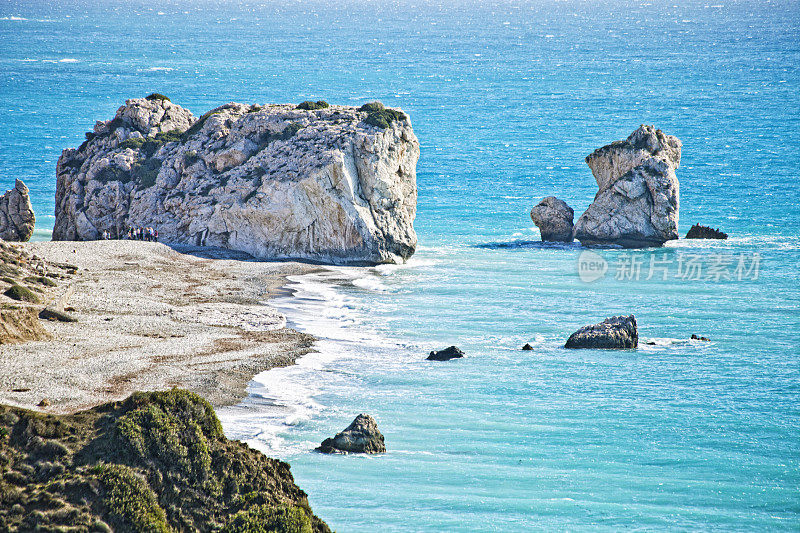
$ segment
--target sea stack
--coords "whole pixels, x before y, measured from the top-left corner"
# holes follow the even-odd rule
[[[530,215],[532,220],[540,230],[541,238],[542,241],[573,242],[573,223],[574,211],[564,201],[552,196],[545,198],[531,210]]]
[[[370,454],[386,452],[383,435],[378,429],[376,421],[370,416],[366,414],[359,414],[345,430],[337,434],[332,438],[325,439],[316,450],[323,453],[365,453]]]
[[[21,180],[15,179],[15,186],[0,197],[0,239],[5,241],[26,242],[31,238],[35,224],[35,215],[30,201],[28,188]]]
[[[578,349],[582,348],[597,349],[632,349],[638,347],[638,329],[634,315],[609,317],[599,324],[584,326],[570,336],[566,343],[564,348]]]
[[[660,246],[666,241],[678,238],[679,184],[675,171],[680,163],[681,143],[676,137],[667,135],[652,126],[642,125],[624,141],[618,141],[596,150],[585,159],[591,169],[599,188],[593,202],[575,223],[573,235],[584,245],[617,245],[628,248]]]
[[[311,105],[275,105],[259,106],[231,103],[215,108],[198,119],[160,94],[126,101],[112,120],[97,123],[80,148],[64,150],[58,162],[54,240],[95,240],[107,230],[112,237],[123,236],[129,227],[155,227],[161,240],[168,243],[221,247],[245,252],[262,259],[303,259],[334,263],[402,263],[414,253],[417,240],[413,225],[416,209],[416,166],[420,148],[407,115],[375,103],[358,108],[315,102]]]

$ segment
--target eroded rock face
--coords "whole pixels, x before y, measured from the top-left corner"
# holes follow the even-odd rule
[[[384,453],[386,450],[383,436],[378,429],[376,421],[370,416],[366,414],[359,414],[347,428],[332,438],[325,439],[320,446],[315,450],[325,453],[335,453],[339,452],[356,453]]]
[[[612,244],[634,248],[639,247],[660,246],[666,241],[678,238],[679,183],[674,171],[680,165],[681,143],[676,137],[666,135],[652,126],[642,125],[624,141],[619,141],[598,149],[585,159],[598,183],[599,190],[594,201],[575,224],[573,234],[583,245],[602,244]]]
[[[630,349],[638,347],[638,330],[634,315],[610,317],[598,324],[585,326],[571,335],[565,344],[565,348],[623,349]]]
[[[22,242],[28,241],[33,234],[35,223],[35,215],[29,197],[29,189],[21,180],[17,179],[13,188],[0,197],[0,239],[7,241]]]
[[[260,258],[307,259],[325,262],[387,263],[405,261],[415,251],[416,171],[420,147],[407,117],[394,121],[385,129],[366,124],[367,113],[352,107],[337,106],[316,110],[301,110],[292,105],[253,106],[231,103],[215,109],[196,119],[186,110],[166,100],[129,99],[112,120],[96,124],[94,135],[78,149],[66,149],[59,160],[54,240],[93,240],[107,230],[114,236],[124,235],[129,227],[156,227],[163,242],[216,246],[243,251]]]
[[[552,196],[543,199],[539,204],[532,208],[530,214],[531,218],[540,231],[542,241],[572,242],[573,224],[574,211],[564,201]]]

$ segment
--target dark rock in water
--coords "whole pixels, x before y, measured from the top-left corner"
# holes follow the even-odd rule
[[[320,446],[315,450],[324,453],[340,453],[344,452],[355,453],[368,453],[370,454],[386,452],[383,436],[378,429],[376,421],[370,416],[366,414],[359,414],[351,424],[343,431],[332,438],[325,439]]]
[[[549,241],[572,242],[574,237],[572,235],[574,211],[562,200],[551,196],[544,199],[530,211],[531,220],[536,224],[540,231],[542,241]]]
[[[456,358],[461,358],[465,356],[464,352],[455,346],[451,346],[447,348],[439,351],[431,351],[426,360],[445,361]]]
[[[657,343],[652,341],[649,341],[645,343],[648,345],[657,345]]]
[[[706,337],[695,335],[697,334],[692,334],[691,336],[691,340],[710,341],[710,339]]]
[[[638,334],[637,325],[634,315],[610,317],[598,324],[583,327],[571,335],[565,344],[565,348],[624,349],[630,349],[638,347]]]
[[[77,322],[77,319],[65,312],[50,308],[49,307],[42,310],[39,314],[40,319],[56,321],[65,322]]]
[[[718,229],[711,228],[711,227],[694,224],[687,233],[685,239],[727,239],[728,235]]]
[[[533,347],[528,343],[526,343],[522,348],[522,350],[527,351],[533,350]]]

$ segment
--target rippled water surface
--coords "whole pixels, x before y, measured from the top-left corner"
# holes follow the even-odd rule
[[[0,184],[5,190],[20,176],[32,189],[39,239],[53,226],[54,165],[62,148],[77,146],[96,120],[109,119],[126,98],[160,91],[198,115],[226,101],[257,103],[318,100],[357,105],[375,98],[409,112],[423,150],[418,169],[420,249],[407,266],[340,270],[292,280],[298,297],[274,302],[295,326],[320,336],[318,350],[294,367],[262,374],[244,405],[221,411],[227,434],[289,461],[316,512],[338,531],[488,531],[638,529],[797,531],[800,517],[800,195],[797,133],[800,129],[800,8],[796,2],[715,2],[545,2],[459,3],[183,2],[148,3],[8,2],[0,4]],[[641,123],[653,124],[683,140],[680,232],[699,221],[731,233],[729,241],[674,242],[662,250],[597,251],[609,266],[604,278],[587,284],[577,274],[580,246],[542,246],[527,214],[534,202],[553,193],[582,213],[597,189],[583,158],[595,148],[629,135]],[[642,342],[638,351],[566,351],[560,346],[577,327],[620,313],[636,313]],[[390,452],[378,457],[326,456],[310,452],[322,439],[344,428],[361,411],[376,417]],[[467,358],[446,363],[426,362],[426,352],[452,344],[465,350]],[[742,260],[749,268],[757,258],[759,271],[735,270]],[[688,340],[692,333],[708,337],[710,342]]]

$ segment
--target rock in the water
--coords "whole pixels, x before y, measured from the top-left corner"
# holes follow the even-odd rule
[[[420,147],[407,116],[400,111],[384,112],[391,118],[384,127],[371,125],[369,112],[342,105],[313,110],[299,109],[294,105],[249,106],[230,102],[195,119],[190,112],[166,100],[133,99],[120,108],[113,120],[98,123],[81,148],[64,150],[58,162],[54,240],[93,240],[108,230],[113,237],[124,235],[129,227],[156,227],[162,242],[214,246],[243,251],[260,258],[308,259],[325,262],[387,263],[403,262],[414,253],[417,239],[412,225],[416,212],[416,166]]]
[[[29,189],[21,180],[17,179],[13,188],[0,197],[0,239],[7,241],[24,242],[29,240],[33,233],[35,222],[35,215],[29,197]]]
[[[691,336],[691,340],[710,341],[710,339],[706,337],[702,336],[699,336],[695,334],[692,334]]]
[[[526,343],[522,348],[523,351],[529,351],[533,350],[533,347],[528,343]]]
[[[531,218],[540,231],[542,241],[551,241],[572,242],[573,238],[573,223],[574,211],[564,201],[552,196],[543,199],[539,204],[532,208],[530,214]]]
[[[450,360],[456,358],[461,358],[465,355],[463,351],[455,346],[451,346],[439,351],[431,351],[426,360],[445,361]]]
[[[627,138],[596,150],[585,159],[598,183],[599,190],[593,202],[575,224],[573,234],[583,245],[618,245],[631,248],[658,246],[669,240],[678,238],[677,230],[679,207],[679,183],[675,173],[680,163],[681,142],[673,136],[669,136],[651,126],[642,125]]]
[[[703,226],[698,224],[694,224],[687,233],[685,239],[718,239],[723,240],[728,238],[727,234],[719,230],[707,226]]]
[[[633,314],[628,316],[617,316],[609,318],[598,324],[585,326],[571,335],[565,344],[565,348],[624,349],[630,349],[638,347],[638,333],[636,320]]]
[[[316,450],[320,452],[327,453],[347,452],[352,453],[368,453],[370,454],[386,452],[384,438],[378,429],[376,421],[370,416],[366,414],[359,414],[351,424],[343,431],[332,438],[325,439],[320,446]]]

